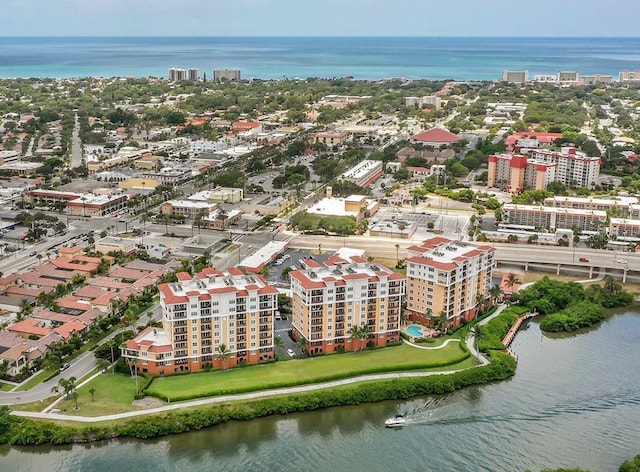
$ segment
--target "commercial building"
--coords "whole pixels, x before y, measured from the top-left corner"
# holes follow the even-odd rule
[[[581,209],[559,208],[529,205],[504,204],[502,220],[504,224],[523,226],[528,226],[540,230],[554,231],[558,229],[571,229],[576,228],[582,231],[589,232],[600,232],[607,226],[607,213],[604,211]]]
[[[194,219],[202,215],[207,215],[218,209],[218,204],[216,203],[204,201],[184,200],[170,200],[163,203],[160,207],[160,213],[173,216],[183,216],[186,218]]]
[[[334,254],[323,265],[314,260],[304,260],[304,269],[290,272],[292,296],[293,317],[292,324],[294,337],[306,339],[309,353],[329,353],[338,350],[358,350],[368,342],[372,342],[377,346],[382,346],[399,340],[400,312],[405,292],[405,277],[380,264],[369,262],[361,256],[342,257]],[[369,330],[369,337],[364,340],[353,339],[350,333],[353,327],[359,328],[366,325]]]
[[[327,131],[315,133],[311,133],[311,143],[319,143],[324,144],[328,146],[332,146],[341,145],[347,142],[349,137],[349,133],[344,131],[337,131]]]
[[[379,207],[377,200],[367,198],[361,195],[352,195],[346,198],[340,198],[331,196],[324,198],[306,210],[306,212],[323,216],[352,216],[358,221],[373,215],[378,211]],[[331,195],[331,188],[329,187],[326,192]]]
[[[355,166],[342,174],[337,178],[340,180],[347,180],[361,187],[366,187],[372,184],[384,174],[383,165],[383,161],[364,160]]]
[[[73,200],[67,202],[67,213],[71,215],[80,216],[104,216],[119,212],[126,208],[128,199],[128,195],[119,194],[115,195],[102,194],[98,195],[90,193],[86,193]]]
[[[182,169],[166,167],[158,171],[148,171],[143,173],[143,178],[148,179],[158,180],[162,185],[172,184],[186,180],[192,177],[192,171],[189,169]]]
[[[274,322],[278,291],[258,275],[245,275],[236,267],[224,272],[209,267],[193,278],[185,273],[178,273],[178,282],[159,285],[161,306],[163,314],[163,328],[147,328],[122,348],[122,354],[127,362],[137,358],[139,370],[158,375],[188,370],[198,370],[208,365],[224,368],[229,366],[270,360],[274,358]],[[219,354],[222,349],[225,356]]]
[[[436,127],[415,135],[411,138],[410,143],[419,144],[436,147],[448,146],[463,140],[459,136],[441,127]]]
[[[445,314],[449,325],[458,326],[463,319],[469,320],[475,317],[479,308],[480,301],[487,296],[492,283],[492,273],[495,263],[495,247],[481,246],[459,241],[453,241],[441,236],[424,241],[420,246],[409,247],[407,254],[407,284],[406,309],[413,320],[433,324],[435,319]]]
[[[201,191],[186,198],[189,200],[220,203],[239,203],[243,198],[243,189],[235,188],[218,187],[214,189],[206,191]]]
[[[505,70],[502,74],[502,81],[510,83],[524,83],[528,82],[528,71],[524,70],[525,71],[513,71]]]
[[[187,72],[187,76],[188,80],[193,81],[198,81],[200,77],[199,76],[199,69],[197,68],[189,68]]]
[[[241,70],[225,69],[217,69],[213,71],[214,80],[219,81],[225,80],[228,81],[241,81]]]

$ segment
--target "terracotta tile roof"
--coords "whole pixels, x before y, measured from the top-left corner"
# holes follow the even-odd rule
[[[79,298],[91,300],[96,298],[104,294],[107,291],[97,286],[91,285],[87,285],[79,289],[74,292],[74,295]]]
[[[60,335],[65,340],[71,337],[74,333],[84,331],[87,327],[85,324],[78,320],[74,320],[64,324],[64,325],[54,328],[54,332]]]
[[[451,262],[452,263],[447,263],[436,261],[435,260],[417,256],[414,256],[407,259],[407,262],[411,262],[423,265],[430,266],[442,270],[450,271],[458,267],[458,264]]]
[[[191,275],[189,273],[185,272],[179,272],[175,274],[177,275],[176,276],[179,281],[187,281],[192,279]]]
[[[109,273],[109,276],[115,278],[137,280],[143,277],[145,277],[147,273],[143,271],[121,267],[120,267]]]
[[[461,141],[462,138],[444,129],[440,128],[433,128],[418,134],[412,137],[412,141],[419,141],[427,143],[452,143],[456,142]]]
[[[41,326],[42,322],[34,319],[26,319],[17,323],[16,323],[8,328],[11,331],[17,333],[32,334],[38,336],[44,336],[50,333],[53,330]]]
[[[38,312],[31,315],[32,318],[38,320],[43,320],[54,321],[58,322],[65,323],[75,320],[76,316],[56,312],[48,310],[42,310]]]

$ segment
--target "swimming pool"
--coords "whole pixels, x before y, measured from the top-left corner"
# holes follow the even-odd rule
[[[411,325],[406,328],[407,335],[408,333],[410,336],[418,338],[419,337],[423,337],[424,335],[419,325]]]

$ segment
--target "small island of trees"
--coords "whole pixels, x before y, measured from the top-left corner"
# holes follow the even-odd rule
[[[556,332],[571,332],[584,327],[589,327],[605,319],[604,308],[614,308],[626,306],[633,302],[633,295],[623,289],[622,285],[609,276],[604,279],[603,285],[597,284],[590,285],[586,289],[576,282],[564,282],[545,277],[527,288],[513,295],[510,301],[547,316],[540,322],[540,328],[545,331]]]

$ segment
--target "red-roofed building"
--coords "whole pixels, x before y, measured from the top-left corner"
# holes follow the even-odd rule
[[[16,323],[8,328],[9,331],[19,335],[25,338],[29,338],[30,336],[34,336],[39,338],[48,335],[53,331],[49,328],[45,327],[45,323],[39,320],[29,318],[22,321]]]
[[[274,358],[274,336],[273,325],[277,303],[278,290],[269,285],[264,278],[256,274],[246,275],[234,267],[225,272],[211,268],[202,270],[195,278],[185,273],[178,274],[178,281],[159,285],[160,301],[163,312],[163,330],[156,330],[157,335],[165,336],[172,349],[171,355],[165,357],[154,366],[149,363],[145,368],[151,373],[172,373],[178,371],[201,369],[207,364],[217,367],[226,367],[221,360],[216,358],[216,349],[224,343],[231,356],[224,364],[256,363]],[[130,343],[123,350],[123,356],[127,359],[137,358],[144,367],[141,344],[144,339],[135,338],[136,345]]]
[[[236,132],[240,133],[244,133],[248,132],[252,134],[257,134],[262,132],[262,125],[258,122],[237,121],[232,123],[232,129]]]
[[[349,350],[361,350],[369,341],[378,347],[400,340],[400,311],[405,292],[405,277],[380,264],[370,262],[359,256],[351,256],[348,261],[338,255],[334,255],[326,261],[324,266],[313,260],[303,260],[304,269],[290,272],[292,296],[293,317],[292,324],[294,337],[306,339],[309,353],[330,353],[340,349]],[[371,334],[365,339],[353,339],[350,330],[367,325]]]
[[[487,246],[480,246],[460,241],[454,241],[446,238],[438,237],[423,242],[421,246],[410,247],[407,251],[407,287],[406,308],[412,320],[434,325],[438,323],[441,329],[459,325],[462,319],[472,320],[477,314],[482,301],[487,297],[491,285],[493,268],[495,263],[494,248]],[[446,314],[446,321],[440,321],[441,314]]]
[[[418,134],[411,138],[410,142],[420,144],[436,147],[440,147],[450,145],[462,141],[462,138],[455,134],[443,128],[436,127]]]

